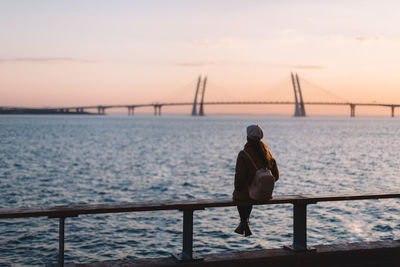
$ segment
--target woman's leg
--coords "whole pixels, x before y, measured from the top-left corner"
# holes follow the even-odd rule
[[[252,209],[252,205],[248,206],[237,206],[238,211],[240,216],[241,221],[247,221],[250,216]]]
[[[246,210],[247,214],[247,218],[249,218],[252,210],[252,205],[248,206],[247,207],[247,212]]]
[[[252,205],[248,206],[237,206],[238,211],[240,216],[241,221],[239,225],[235,230],[235,232],[239,234],[243,234],[244,232],[245,236],[253,235],[252,234],[252,233],[249,226],[249,217],[251,213],[252,209]]]
[[[248,206],[246,206],[245,213],[246,217],[247,217],[245,222],[244,223],[245,226],[244,231],[245,236],[249,236],[253,234],[252,233],[249,225],[249,219],[252,209],[252,205]]]

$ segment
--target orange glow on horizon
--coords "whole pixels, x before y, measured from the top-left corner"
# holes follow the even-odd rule
[[[198,75],[208,76],[205,101],[294,101],[290,72],[296,72],[300,75],[304,101],[349,102],[400,104],[400,80],[397,75],[398,63],[400,59],[399,44],[400,24],[395,6],[361,2],[305,4],[292,3],[290,9],[283,3],[256,2],[252,3],[230,3],[228,9],[225,4],[206,2],[201,5],[195,4],[179,5],[175,3],[154,5],[146,3],[130,3],[98,4],[94,10],[85,5],[70,6],[49,2],[46,9],[41,9],[39,4],[27,3],[30,9],[22,9],[14,2],[0,4],[5,23],[0,25],[3,36],[0,59],[0,106],[45,107],[134,104],[164,102],[192,102]],[[292,114],[293,106],[205,106],[208,113],[272,114]],[[306,106],[307,114],[348,114],[349,107]],[[356,107],[356,114],[385,115],[390,112],[386,108]],[[163,113],[187,113],[190,107],[164,107]],[[169,15],[162,11],[170,5],[174,6]],[[153,110],[138,109],[137,112],[153,113]],[[24,17],[28,23],[21,24],[20,17]]]

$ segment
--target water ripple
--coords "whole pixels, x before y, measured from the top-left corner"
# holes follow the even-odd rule
[[[0,116],[0,207],[39,206],[73,204],[179,199],[231,197],[237,152],[242,149],[245,139],[245,127],[256,122],[266,129],[265,139],[279,164],[282,179],[276,184],[275,194],[312,194],[381,191],[399,188],[400,158],[398,154],[400,127],[397,118],[349,118],[319,117],[307,118],[224,116],[197,118],[186,116],[167,116],[160,118],[149,116],[122,117],[114,116],[101,117],[15,116]],[[181,249],[182,215],[178,210],[124,214],[84,215],[77,218],[67,218],[65,239],[66,261],[86,262],[103,260],[166,256]],[[400,199],[323,203],[308,206],[308,239],[311,245],[374,240],[394,239],[400,235]],[[253,236],[246,238],[232,233],[239,221],[236,207],[208,209],[194,212],[194,247],[197,252],[206,253],[279,247],[292,243],[292,207],[288,205],[254,207],[251,219]],[[0,220],[0,266],[13,264],[23,266],[41,265],[57,261],[58,235],[58,220],[43,218]]]

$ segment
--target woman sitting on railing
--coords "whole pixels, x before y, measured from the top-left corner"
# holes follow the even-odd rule
[[[279,172],[277,164],[275,160],[272,156],[267,147],[261,140],[263,137],[263,130],[257,125],[251,125],[247,127],[247,142],[245,145],[243,150],[239,152],[237,159],[234,186],[233,199],[236,201],[244,201],[251,200],[249,193],[249,188],[252,183],[257,171],[261,169],[271,170],[273,176],[270,190],[270,197],[266,196],[268,199],[272,197],[273,184],[279,179]],[[240,217],[240,224],[235,230],[236,233],[248,236],[252,234],[249,224],[249,217],[252,209],[252,205],[247,206],[237,206]]]

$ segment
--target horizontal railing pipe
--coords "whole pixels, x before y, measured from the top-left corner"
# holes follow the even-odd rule
[[[108,203],[106,204],[81,204],[63,205],[47,207],[34,207],[0,208],[0,219],[26,218],[29,217],[40,217],[59,218],[60,222],[59,229],[59,265],[63,267],[64,259],[64,240],[65,218],[88,214],[95,214],[118,213],[150,211],[165,210],[178,210],[183,211],[183,240],[182,253],[175,256],[179,260],[195,260],[200,258],[194,255],[193,250],[193,211],[209,208],[235,206],[242,205],[262,205],[285,204],[293,204],[293,243],[289,248],[298,251],[307,251],[311,249],[307,246],[307,214],[306,209],[308,204],[315,204],[319,202],[363,200],[376,199],[400,198],[400,192],[385,192],[381,193],[358,193],[318,195],[279,195],[270,200],[254,201],[235,201],[229,198],[187,200],[173,200],[141,202]]]

